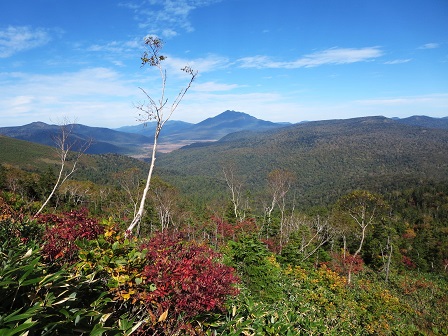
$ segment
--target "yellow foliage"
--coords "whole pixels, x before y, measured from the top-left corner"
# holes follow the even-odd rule
[[[166,320],[168,315],[168,308],[166,311],[161,314],[158,320],[158,322],[161,322]]]
[[[277,268],[280,268],[281,267],[279,263],[277,261],[275,255],[271,255],[266,258],[268,262]]]
[[[130,299],[130,293],[123,292],[122,294],[121,292],[121,298],[126,301],[126,300]]]
[[[292,269],[290,265],[286,271],[286,274],[290,274],[299,280],[305,280],[307,277],[307,271],[299,266],[296,266],[293,268]]]
[[[105,232],[104,235],[107,239],[108,238],[115,234],[115,232],[112,228],[108,228]]]

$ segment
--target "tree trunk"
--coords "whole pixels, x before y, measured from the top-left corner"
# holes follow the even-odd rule
[[[150,188],[150,184],[154,167],[155,165],[157,145],[158,145],[158,138],[162,125],[159,121],[155,132],[154,141],[152,152],[151,163],[146,182],[144,190],[142,196],[138,212],[135,215],[133,220],[127,229],[125,234],[130,235],[134,228],[141,220],[143,216],[144,208],[147,195]]]
[[[386,268],[386,277],[385,281],[387,282],[389,281],[390,267],[392,256],[393,251],[393,247],[390,241],[390,237],[388,237],[388,246],[390,249],[388,258]]]

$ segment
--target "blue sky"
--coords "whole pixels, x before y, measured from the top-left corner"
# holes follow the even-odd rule
[[[134,106],[144,100],[140,86],[157,99],[161,83],[154,69],[140,67],[140,57],[143,51],[143,38],[150,33],[163,39],[168,77],[167,81],[171,102],[186,80],[180,69],[186,64],[198,70],[200,74],[172,119],[196,123],[227,110],[242,111],[264,120],[298,122],[305,120],[341,119],[371,115],[383,115],[389,117],[405,117],[413,115],[448,116],[448,2],[444,0],[278,0],[149,0],[145,1],[119,0],[0,0],[0,126],[17,126],[36,121],[59,123],[65,119],[91,126],[115,127],[138,124],[138,112]]]

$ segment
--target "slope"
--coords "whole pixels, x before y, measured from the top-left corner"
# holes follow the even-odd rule
[[[76,151],[76,145],[80,146],[87,141],[91,140],[93,141],[87,152],[91,154],[112,153],[135,155],[142,153],[144,146],[148,145],[153,141],[149,138],[141,135],[119,132],[107,128],[93,127],[78,124],[66,125],[71,133],[68,141],[75,144],[74,148]],[[55,146],[54,138],[60,136],[61,130],[59,125],[51,125],[41,122],[35,122],[23,126],[11,127],[4,127],[0,128],[0,134],[10,137],[50,146]]]
[[[13,166],[29,172],[37,172],[41,173],[45,172],[50,168],[55,172],[60,170],[60,159],[56,151],[52,147],[0,135],[0,166]],[[100,184],[115,184],[114,173],[122,172],[130,168],[139,168],[142,180],[145,176],[149,165],[144,162],[127,156],[115,154],[110,154],[92,155],[86,154],[81,157],[75,173],[72,179],[90,181]],[[71,158],[69,157],[67,163],[71,164]]]
[[[332,202],[348,191],[357,188],[365,188],[381,191],[413,185],[424,180],[439,181],[448,179],[448,130],[408,125],[383,117],[368,117],[345,120],[335,120],[305,123],[263,132],[241,132],[228,135],[215,143],[190,145],[160,157],[157,170],[167,179],[174,182],[185,191],[209,197],[214,193],[225,191],[222,168],[231,164],[240,178],[253,193],[263,193],[267,175],[274,169],[286,169],[292,171],[297,177],[296,193],[302,205],[309,205]]]
[[[440,118],[433,118],[426,116],[412,116],[407,118],[397,119],[398,122],[401,123],[409,125],[417,126],[421,126],[429,128],[448,129],[448,117]]]

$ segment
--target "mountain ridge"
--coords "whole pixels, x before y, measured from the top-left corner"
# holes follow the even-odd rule
[[[295,124],[281,123],[276,123],[259,119],[243,112],[228,110],[214,117],[208,118],[196,124],[173,120],[169,120],[165,125],[161,133],[159,145],[159,152],[168,152],[186,146],[204,147],[203,143],[208,143],[218,141],[231,141],[237,138],[241,139],[252,133],[267,132],[274,132],[278,129],[297,126],[306,127],[319,123],[323,125],[336,124],[341,122],[337,119],[332,120],[310,121]],[[152,145],[155,126],[155,122],[148,122],[146,129],[143,124],[135,126],[125,126],[115,129],[111,129],[103,127],[94,127],[78,124],[67,125],[72,131],[70,141],[81,144],[92,139],[94,140],[87,152],[91,154],[97,154],[114,153],[142,158],[148,157],[148,147]],[[60,132],[60,125],[51,125],[38,121],[23,126],[7,127],[0,127],[0,134],[10,137],[51,146],[55,146],[54,139]],[[409,126],[418,126],[435,129],[448,129],[448,117],[440,118],[435,118],[424,116],[412,116],[405,118],[393,118],[379,117]],[[341,121],[358,119],[354,118],[351,119],[340,119]],[[368,117],[361,117],[366,121]]]
[[[159,151],[166,152],[197,141],[215,141],[232,132],[246,130],[260,130],[272,128],[284,127],[285,123],[279,124],[255,118],[245,113],[228,110],[214,117],[205,120],[197,124],[193,124],[180,121],[170,120],[165,124],[160,136]],[[92,154],[115,153],[143,158],[147,153],[147,148],[152,145],[155,127],[155,122],[150,122],[134,126],[125,126],[115,129],[100,127],[94,127],[78,124],[66,125],[71,131],[71,142],[83,143],[91,139],[95,140],[86,152]],[[18,139],[34,142],[54,147],[54,139],[60,132],[60,126],[47,124],[39,121],[21,126],[9,127],[0,127],[0,134]]]
[[[128,134],[101,127],[92,127],[79,124],[69,124],[65,126],[70,133],[67,142],[75,145],[72,150],[78,150],[85,143],[93,140],[86,153],[93,154],[115,153],[126,155],[138,153],[136,145],[143,146],[151,141],[150,138],[137,134]],[[40,144],[55,147],[55,141],[53,140],[61,134],[61,126],[57,125],[52,125],[41,122],[34,122],[22,126],[12,127],[0,127],[0,134],[10,137]]]
[[[217,115],[206,119],[196,124],[173,120],[169,120],[165,125],[161,133],[160,138],[161,142],[165,141],[171,143],[177,143],[197,141],[216,141],[227,134],[240,131],[259,130],[282,127],[290,123],[276,123],[259,119],[252,116],[246,113],[231,110],[227,110]],[[140,134],[153,134],[156,126],[156,121],[146,123],[135,126],[128,126],[117,128],[116,130]]]

